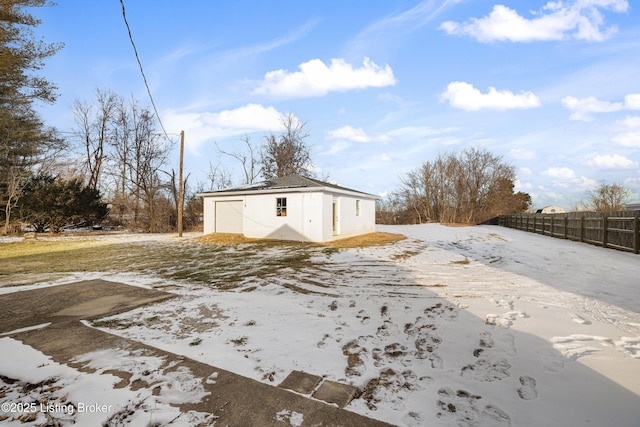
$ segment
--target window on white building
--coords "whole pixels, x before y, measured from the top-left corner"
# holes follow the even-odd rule
[[[276,215],[279,216],[287,216],[287,202],[286,198],[277,198],[276,201]]]

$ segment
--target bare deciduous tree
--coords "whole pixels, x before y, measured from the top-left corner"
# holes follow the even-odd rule
[[[310,136],[305,130],[306,123],[300,121],[291,113],[281,120],[284,129],[280,135],[271,134],[265,137],[266,143],[263,148],[261,157],[262,171],[263,178],[270,179],[295,174],[306,176],[312,176],[310,149],[305,140]]]
[[[140,106],[133,97],[128,103],[123,98],[108,90],[97,90],[94,103],[77,101],[74,105],[77,127],[76,131],[83,153],[83,164],[86,172],[89,188],[99,187],[112,203],[112,213],[120,224],[124,223],[153,232],[166,230],[175,214],[166,212],[168,206],[172,204],[172,185],[170,180],[163,180],[161,176],[162,169],[166,166],[171,146],[158,132],[156,118],[149,108]],[[173,207],[177,210],[177,204]]]
[[[628,188],[619,183],[608,184],[604,181],[602,181],[599,187],[591,191],[587,201],[584,205],[586,209],[598,212],[612,212],[625,210],[625,205],[629,200],[633,192]]]
[[[87,181],[90,188],[98,189],[102,171],[102,167],[106,157],[107,145],[111,136],[111,127],[119,109],[122,104],[122,99],[114,93],[108,90],[96,89],[96,105],[85,101],[76,101],[73,106],[76,125],[75,135],[83,142],[85,159],[83,163],[88,177]]]
[[[209,181],[209,191],[212,191],[232,186],[232,170],[220,164],[219,163],[215,165],[211,162],[209,162],[209,170],[207,174],[207,177]]]
[[[445,223],[479,223],[503,213],[520,210],[529,198],[523,193],[514,194],[513,189],[515,174],[513,167],[502,162],[501,158],[483,149],[470,147],[461,152],[441,155],[433,161],[425,162],[402,179],[402,186],[396,195],[403,201],[404,209],[412,214],[415,222],[434,221]]]
[[[260,166],[260,160],[258,157],[258,149],[252,144],[248,135],[244,135],[241,139],[245,144],[246,148],[246,152],[230,152],[222,150],[216,142],[217,150],[222,154],[232,157],[240,162],[242,166],[244,174],[244,180],[243,184],[252,184],[260,175],[262,170]],[[211,183],[215,182],[212,178]]]
[[[156,215],[156,199],[165,186],[159,175],[162,167],[166,165],[171,146],[160,137],[155,126],[155,117],[148,108],[139,109],[133,107],[132,112],[133,136],[131,151],[128,164],[130,182],[133,186],[136,204],[134,210],[137,221],[141,201],[146,209],[148,229],[152,232],[160,231]]]

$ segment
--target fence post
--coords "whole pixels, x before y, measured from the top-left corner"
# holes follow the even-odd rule
[[[551,237],[555,237],[554,232],[554,218],[555,217],[551,216],[550,225],[550,235]]]
[[[580,217],[579,225],[580,229],[580,242],[584,242],[584,231],[585,233],[584,224],[584,215]]]
[[[568,225],[568,219],[567,215],[564,215],[563,218],[564,218],[563,225],[564,225],[563,230],[564,239],[566,240],[568,236],[568,231],[567,233]]]
[[[633,249],[635,254],[636,254],[640,253],[640,212],[636,211],[636,214],[634,218],[634,247]]]
[[[608,229],[608,216],[605,214],[603,214],[603,234],[602,245],[605,249],[607,247]]]

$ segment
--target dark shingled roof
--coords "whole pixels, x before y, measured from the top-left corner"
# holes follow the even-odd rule
[[[375,195],[325,182],[318,180],[298,175],[290,175],[260,182],[222,189],[201,194],[232,192],[283,189],[304,188],[331,188],[339,190],[359,193],[370,196],[376,197]]]

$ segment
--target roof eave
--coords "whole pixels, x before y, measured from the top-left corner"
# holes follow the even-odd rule
[[[378,196],[353,190],[332,188],[333,187],[301,187],[288,187],[268,188],[258,189],[236,190],[227,191],[223,190],[209,192],[197,193],[197,196],[202,197],[215,197],[238,196],[265,194],[292,193],[299,193],[303,192],[307,193],[312,192],[335,193],[376,200],[381,198]]]

